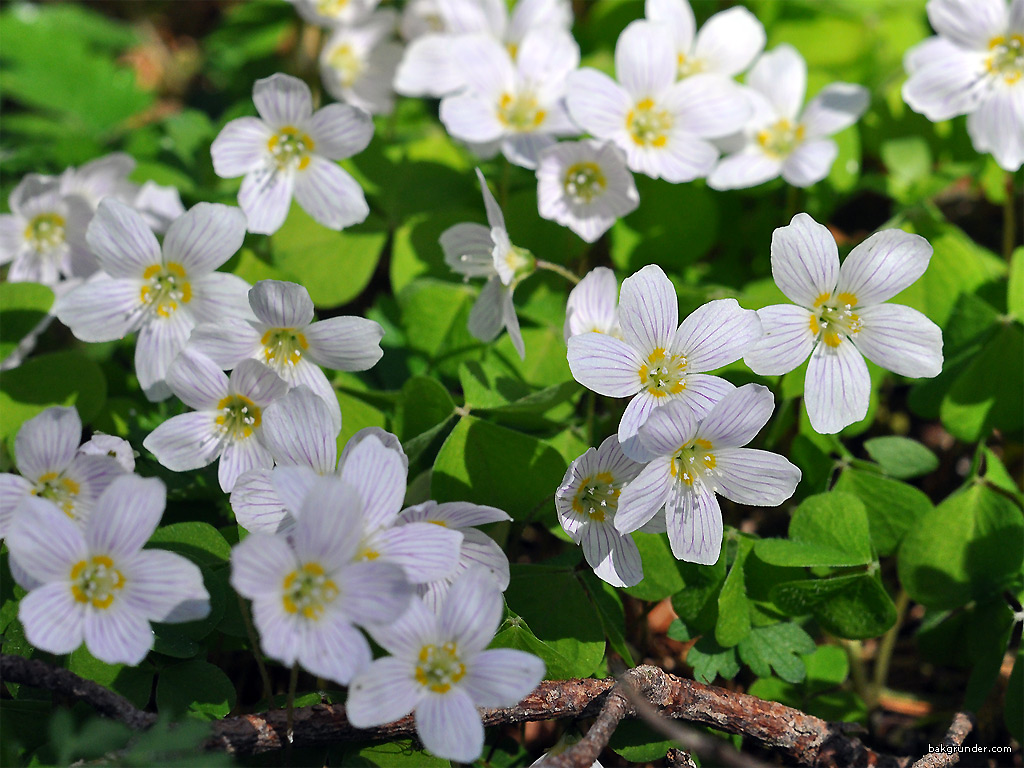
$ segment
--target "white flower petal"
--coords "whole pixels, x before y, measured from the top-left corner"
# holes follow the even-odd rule
[[[585,333],[568,339],[568,363],[574,377],[578,382],[599,394],[612,397],[630,397],[641,389],[639,370],[644,363],[633,348],[619,339],[601,333]]]
[[[140,386],[150,401],[157,401],[168,398],[171,392],[166,380],[168,370],[177,356],[184,348],[195,323],[191,314],[179,308],[166,317],[154,316],[141,328],[136,342],[135,357],[135,367]]]
[[[420,599],[412,599],[406,611],[386,625],[369,625],[365,627],[377,643],[386,651],[396,657],[410,662],[417,659],[423,645],[443,643],[447,638],[442,638],[439,628],[437,615]]]
[[[242,438],[229,441],[223,446],[218,467],[218,479],[221,489],[226,493],[230,493],[239,476],[250,470],[258,468],[271,468],[274,464],[273,458],[268,449],[254,435],[247,438]]]
[[[445,261],[451,269],[468,277],[489,277],[495,274],[492,251],[494,246],[489,227],[474,223],[460,223],[446,229],[442,234],[439,241],[445,256]]]
[[[683,391],[673,396],[672,400],[685,404],[698,420],[702,418],[727,394],[734,390],[735,386],[727,380],[720,377],[704,374],[693,374],[685,377],[685,387]]]
[[[804,307],[812,307],[820,295],[833,293],[839,276],[839,265],[838,250],[834,239],[828,229],[815,221],[807,213],[798,213],[793,218],[790,225],[776,229],[773,233],[771,247],[772,274],[777,285],[788,298]]]
[[[646,20],[637,20],[629,24],[620,34],[615,47],[616,76],[623,87],[637,100],[656,96],[672,85],[676,76],[676,49],[668,30]]]
[[[203,323],[194,328],[190,335],[186,348],[210,359],[223,370],[231,370],[243,360],[257,355],[262,349],[260,335],[249,323],[231,318],[225,318],[216,323]]]
[[[238,202],[247,218],[247,225],[250,232],[261,234],[272,234],[278,230],[287,218],[295,185],[295,173],[291,171],[280,171],[274,166],[265,165],[254,171],[250,171],[244,178],[238,196]]]
[[[275,130],[288,126],[296,127],[312,116],[312,97],[308,86],[298,78],[281,73],[277,73],[269,77],[257,80],[253,89],[253,101],[262,119]]]
[[[585,558],[598,577],[615,587],[628,587],[639,583],[643,578],[642,564],[638,548],[629,535],[618,533],[610,523],[595,523],[584,528],[581,543]]]
[[[690,50],[695,36],[696,24],[692,8],[687,0],[646,0],[645,7],[645,17],[649,20],[670,30],[678,50],[687,54]]]
[[[86,238],[89,248],[98,258],[102,271],[113,277],[141,279],[143,272],[149,267],[162,261],[160,247],[154,234],[137,211],[113,197],[108,197],[101,201],[87,231]]]
[[[724,397],[704,420],[697,431],[698,436],[712,443],[716,456],[720,448],[731,448],[747,445],[764,426],[773,413],[775,405],[771,390],[761,385],[749,384],[738,388]]]
[[[888,229],[874,234],[853,249],[844,262],[840,271],[836,291],[841,294],[851,294],[857,298],[853,306],[861,307],[885,302],[918,280],[927,269],[933,250],[925,238],[896,229]]]
[[[415,682],[413,666],[408,662],[390,656],[376,661],[354,677],[349,688],[345,707],[348,720],[358,728],[368,728],[398,720],[413,711],[422,697],[423,687]]]
[[[421,96],[442,97],[464,86],[464,80],[451,55],[451,36],[440,34],[426,34],[414,40],[406,47],[401,61],[396,72],[393,85],[396,92],[406,96]]]
[[[717,492],[737,503],[759,506],[776,506],[790,498],[801,478],[801,471],[784,457],[767,451],[730,447],[722,450],[715,450],[716,463],[714,480]]]
[[[53,654],[67,654],[78,648],[83,643],[84,613],[83,605],[74,599],[69,584],[64,581],[44,585],[32,590],[21,599],[18,608],[18,615],[30,645]]]
[[[781,375],[795,369],[810,355],[816,337],[811,328],[812,312],[801,307],[786,304],[765,307],[757,311],[764,334],[762,338],[754,343],[744,356],[744,363],[759,375]]]
[[[930,38],[909,51],[905,58],[905,66],[910,76],[902,88],[902,97],[910,107],[933,121],[946,120],[958,115],[972,112],[986,95],[989,77],[986,66],[987,56],[979,52],[967,50],[944,38]]]
[[[214,168],[217,175],[223,178],[232,178],[244,175],[262,163],[269,152],[268,144],[273,134],[270,128],[260,119],[253,117],[243,117],[228,122],[213,142],[210,149]]]
[[[332,411],[322,399],[307,387],[299,386],[269,405],[262,415],[261,435],[277,463],[285,465],[308,465],[321,475],[334,471],[337,461],[337,432],[334,428]]]
[[[255,469],[245,473],[237,479],[230,496],[230,503],[238,524],[250,532],[282,533],[289,530],[295,523],[295,518],[286,510],[271,481],[271,471],[266,469]]]
[[[501,301],[502,321],[508,333],[511,342],[514,348],[521,360],[525,360],[525,347],[518,319],[513,301],[513,296],[511,287],[501,291]]]
[[[196,565],[180,555],[162,550],[142,550],[124,561],[125,585],[123,593],[117,599],[123,599],[130,607],[132,611],[151,621],[178,623],[198,620],[206,617],[210,612],[209,595],[205,588],[201,571]]]
[[[747,75],[747,84],[764,95],[775,109],[779,117],[787,118],[794,122],[802,106],[806,90],[807,69],[805,60],[791,45],[783,43],[761,56]]]
[[[479,530],[472,528],[465,528],[461,529],[463,540],[460,550],[459,568],[465,569],[472,568],[482,568],[495,580],[502,591],[508,588],[510,580],[509,562],[503,550],[495,541]]]
[[[622,533],[629,533],[638,529],[650,520],[665,503],[668,498],[674,479],[670,472],[670,463],[668,459],[659,458],[650,462],[640,474],[623,488],[620,495],[618,508],[614,520],[615,529]]]
[[[858,350],[871,361],[900,375],[917,378],[932,378],[941,372],[943,361],[943,344],[941,331],[937,325],[917,310],[900,305],[884,304],[862,308],[858,313],[864,325],[853,339]]]
[[[425,519],[441,522],[452,528],[464,528],[502,521],[508,521],[513,518],[504,511],[495,507],[464,502],[449,502],[436,505]]]
[[[991,39],[1006,32],[1007,20],[1007,5],[1005,0],[972,0],[968,3],[963,0],[930,0],[926,7],[929,20],[933,28],[942,36],[951,40],[964,48],[982,50],[987,48]]]
[[[465,763],[474,762],[481,754],[483,749],[484,731],[480,717],[469,694],[460,687],[455,687],[443,695],[428,695],[420,701],[415,710],[417,734],[426,749],[438,757]]]
[[[648,390],[641,390],[628,403],[619,422],[616,437],[625,455],[636,461],[645,461],[650,458],[648,450],[639,436],[639,432],[646,422],[653,411],[663,404],[664,397],[658,397]]]
[[[135,330],[142,316],[143,306],[141,297],[142,281],[137,279],[114,279],[101,274],[97,277],[71,290],[58,299],[53,311],[60,321],[69,328],[78,339],[88,342],[114,341]]]
[[[363,110],[347,104],[330,104],[318,110],[301,126],[313,141],[315,153],[331,160],[341,160],[357,154],[366,148],[373,136],[374,128],[371,117]]]
[[[831,139],[811,139],[801,144],[795,149],[783,160],[781,172],[782,177],[786,182],[799,187],[807,187],[824,179],[828,174],[838,154],[838,145]]]
[[[519,650],[501,648],[483,651],[470,664],[463,684],[470,695],[475,705],[481,707],[512,707],[526,696],[539,684],[545,673],[545,665],[536,655]]]
[[[471,658],[482,651],[491,641],[501,621],[504,610],[504,603],[498,583],[481,571],[469,570],[453,583],[439,615],[440,627],[443,634],[457,643],[461,653]]]
[[[666,107],[676,115],[675,128],[680,129],[696,137],[705,139],[724,137],[741,130],[751,114],[751,106],[742,89],[734,82],[719,75],[699,74],[687,78],[673,86],[663,99]]]
[[[253,599],[252,606],[253,621],[258,631],[263,653],[289,667],[297,662],[301,647],[299,639],[300,627],[298,614],[285,612],[281,593],[271,596],[264,596]]]
[[[42,582],[69,580],[71,567],[87,556],[88,550],[84,536],[79,527],[54,504],[39,497],[32,496],[22,500],[15,510],[6,539],[12,562],[16,561],[21,570],[33,579]]]
[[[458,531],[427,523],[410,523],[406,525],[378,530],[367,543],[367,547],[378,553],[381,559],[402,566],[409,581],[415,584],[426,583],[451,576],[457,568],[463,536]]]
[[[298,566],[295,556],[284,537],[262,532],[253,532],[232,549],[230,584],[241,595],[249,599],[270,598],[280,601],[285,577]]]
[[[220,455],[222,448],[219,426],[216,422],[216,412],[198,411],[172,417],[160,425],[144,439],[143,446],[155,456],[160,464],[174,471],[183,471],[201,468],[210,464]]]
[[[388,527],[394,524],[401,509],[406,490],[407,478],[407,466],[402,460],[402,456],[387,447],[374,435],[369,435],[344,455],[340,471],[341,478],[356,491],[362,502],[363,515],[368,530]]]
[[[529,169],[536,169],[542,152],[556,144],[555,136],[545,133],[532,132],[516,134],[506,137],[502,144],[502,151],[504,155],[512,164]]]
[[[721,158],[708,178],[707,183],[712,189],[721,190],[742,189],[756,186],[779,176],[781,172],[782,163],[779,159],[768,155],[754,147]]]
[[[270,368],[262,363],[254,360],[244,360],[232,371],[229,381],[229,387],[232,392],[243,396],[254,402],[257,406],[264,407],[288,392],[290,386]]]
[[[604,267],[599,267],[590,271],[569,294],[566,313],[565,334],[566,338],[586,332],[596,331],[608,334],[618,329],[618,314],[617,310],[618,284],[613,271]]]
[[[698,432],[698,416],[683,402],[674,399],[652,413],[640,431],[640,439],[650,457],[658,456],[663,457],[676,453],[680,448],[692,440]]]
[[[633,106],[633,100],[626,90],[605,74],[591,68],[583,68],[573,73],[567,78],[566,91],[566,104],[573,120],[584,130],[596,137],[607,139],[613,139],[620,135],[624,135],[626,127],[626,116]]]
[[[498,276],[493,276],[482,288],[471,310],[468,322],[468,329],[473,337],[485,342],[491,342],[499,335],[504,326],[502,299],[504,288]]]
[[[24,423],[19,430],[15,440],[15,453],[17,466],[22,475],[35,482],[44,474],[63,471],[70,465],[76,454],[82,433],[82,422],[74,407],[51,407]]]
[[[404,613],[413,597],[413,590],[403,569],[394,563],[375,561],[371,562],[359,562],[346,566],[338,575],[345,582],[338,600],[343,611],[355,622],[361,624],[388,624],[396,617]]]
[[[354,675],[369,666],[372,660],[372,653],[365,637],[353,627],[348,618],[338,613],[329,613],[318,620],[302,622],[299,638],[300,647],[297,659],[304,669],[314,675],[334,681],[342,685],[348,685]]]
[[[308,354],[312,361],[329,369],[348,371],[360,371],[369,369],[379,361],[383,353],[380,347],[380,341],[384,333],[383,329],[377,322],[359,317],[337,317],[314,323],[305,329],[304,334],[309,345]]]
[[[166,488],[159,478],[143,478],[133,475],[123,475],[114,480],[100,496],[85,528],[85,539],[92,552],[107,554],[116,557],[126,557],[138,552],[154,532],[163,514],[166,502]]]
[[[716,563],[720,555],[722,545],[723,529],[722,513],[716,496],[702,485],[696,485],[692,488],[687,488],[678,494],[678,506],[666,509],[667,532],[673,555],[680,560],[706,565],[712,565]]]
[[[207,203],[199,203],[171,224],[164,239],[164,256],[167,261],[180,264],[189,276],[193,277],[214,271],[238,251],[243,242],[246,230],[245,217],[239,209],[226,205]]]
[[[805,128],[808,137],[830,136],[854,124],[864,114],[869,104],[870,92],[862,86],[848,83],[832,83],[821,90],[808,104],[803,113],[801,121]]]
[[[870,380],[866,364],[861,354],[851,342],[844,338],[836,348],[822,342],[818,344],[811,356],[805,380],[804,400],[812,428],[820,434],[833,434],[848,426],[865,418],[869,404]]]
[[[149,623],[143,616],[130,609],[123,601],[115,600],[110,609],[99,611],[86,611],[84,618],[83,636],[87,648],[94,657],[109,664],[137,665],[146,657],[154,642],[154,635]]]
[[[300,206],[320,224],[333,229],[342,229],[364,221],[370,212],[361,187],[349,174],[333,162],[313,155],[307,168],[297,172],[294,191],[295,197]]]
[[[220,323],[225,320],[244,320],[251,319],[252,313],[247,301],[247,296],[250,286],[244,279],[236,275],[222,272],[213,272],[197,277],[191,281],[192,299],[188,306],[194,316],[197,323]]]
[[[198,351],[194,346],[189,345],[178,356],[168,370],[166,380],[174,394],[187,405],[196,410],[215,410],[219,402],[229,394],[229,379],[218,364]]]
[[[763,334],[756,312],[742,309],[735,299],[721,299],[706,303],[689,315],[674,333],[671,343],[672,354],[682,354],[687,359],[686,370],[698,373],[716,369],[738,360]]]
[[[353,489],[335,475],[316,478],[305,495],[297,517],[299,521],[291,537],[294,550],[299,560],[316,562],[328,570],[347,566],[356,555],[360,544],[357,534],[361,530],[360,502]]]
[[[276,328],[303,328],[313,322],[314,306],[307,290],[299,284],[276,280],[261,280],[255,284],[248,294],[249,302],[256,317],[264,324]]]
[[[7,538],[14,515],[19,503],[31,496],[34,485],[26,479],[17,475],[6,473],[0,473],[0,538]]]
[[[300,515],[306,498],[310,490],[320,477],[314,470],[305,466],[278,466],[271,473],[271,482],[274,490],[284,507],[296,517]]]
[[[656,265],[648,265],[623,281],[620,296],[619,314],[620,324],[626,344],[635,349],[649,352],[659,348],[667,350],[678,323],[678,301],[674,286],[661,268]]]
[[[694,56],[704,64],[706,70],[729,77],[733,77],[746,70],[763,50],[766,40],[765,28],[750,11],[742,7],[735,7],[715,14],[709,18],[697,34],[694,46]]]
[[[1024,89],[1018,85],[997,84],[994,92],[969,115],[967,128],[975,148],[980,152],[991,152],[1001,168],[1012,173],[1018,170],[1024,162]]]

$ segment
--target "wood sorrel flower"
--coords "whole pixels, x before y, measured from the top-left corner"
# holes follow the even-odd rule
[[[19,615],[30,644],[55,654],[70,653],[84,642],[92,655],[108,664],[139,664],[153,646],[154,636],[149,622],[180,622],[201,619],[209,613],[209,599],[199,568],[180,555],[157,549],[142,549],[156,528],[164,511],[166,491],[161,480],[125,475],[114,480],[100,496],[83,529],[50,502],[40,498],[25,499],[17,510],[7,541],[16,570],[30,579],[30,591],[20,602]]]
[[[864,357],[896,373],[912,377],[934,377],[942,370],[942,331],[922,313],[906,306],[883,303],[916,281],[927,268],[933,249],[924,238],[895,229],[876,233],[854,248],[840,268],[836,243],[828,229],[803,212],[794,216],[790,225],[774,230],[771,248],[772,271],[778,287],[797,305],[774,305],[758,310],[765,336],[746,353],[744,360],[756,374],[777,376],[795,369],[810,355],[804,390],[804,400],[811,425],[818,433],[834,433],[866,416],[871,383]]]
[[[792,495],[801,477],[800,469],[781,456],[765,451],[743,448],[767,422],[775,408],[771,391],[761,385],[747,384],[725,395],[701,421],[681,403],[674,402],[655,411],[640,430],[640,439],[652,459],[636,478],[622,490],[614,526],[623,534],[640,529],[664,506],[667,531],[672,551],[677,559],[709,565],[717,562],[721,549],[723,530],[722,515],[716,493],[743,505],[772,506],[780,504]]]
[[[619,326],[618,307],[619,287],[612,269],[597,267],[584,276],[570,292],[567,303],[564,331],[566,340],[581,333],[594,332],[604,333],[619,338],[623,335]]]

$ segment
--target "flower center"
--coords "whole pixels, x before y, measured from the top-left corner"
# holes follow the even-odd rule
[[[40,477],[35,488],[30,493],[47,499],[58,505],[68,517],[75,519],[74,511],[75,497],[80,493],[80,484],[55,472],[45,473]]]
[[[24,238],[35,251],[44,253],[55,249],[65,243],[65,219],[57,213],[46,213],[35,216],[28,224],[24,232]]]
[[[990,55],[986,62],[986,67],[990,73],[1002,77],[1007,84],[1017,83],[1024,75],[1024,35],[1014,34],[1007,38],[1001,35],[993,38],[989,43]]]
[[[680,52],[677,56],[677,78],[682,79],[704,71],[704,62],[698,58],[687,57],[684,53]]]
[[[506,269],[499,270],[500,276],[504,285],[517,284],[535,271],[536,259],[528,249],[512,245],[502,257]]]
[[[117,591],[123,589],[125,581],[122,573],[115,567],[111,558],[104,555],[97,555],[88,560],[82,560],[73,566],[70,573],[71,589],[74,598],[77,602],[88,603],[99,609],[108,609],[113,602]]]
[[[716,460],[712,450],[712,442],[699,438],[681,447],[671,460],[670,471],[673,477],[692,487],[694,483],[704,477],[715,474]]]
[[[348,4],[349,0],[316,0],[316,6],[318,13],[324,16],[331,17],[339,15]]]
[[[845,337],[852,337],[862,329],[864,323],[852,310],[857,304],[857,297],[850,293],[839,293],[834,297],[828,293],[823,293],[814,301],[814,313],[810,318],[810,328],[813,334],[819,337],[827,345],[834,348],[839,346]]]
[[[601,196],[607,185],[607,180],[599,165],[592,162],[581,162],[572,165],[566,171],[563,184],[566,193],[578,203],[591,203],[595,197]]]
[[[309,136],[293,126],[284,126],[268,142],[268,147],[278,168],[283,170],[292,166],[297,166],[299,170],[304,170],[310,163],[310,153],[314,150],[315,144]]]
[[[787,156],[805,139],[805,127],[801,124],[792,124],[790,120],[784,118],[758,132],[757,137],[758,143],[767,154],[779,158]]]
[[[179,264],[167,261],[166,265],[155,264],[148,267],[143,274],[143,279],[148,281],[141,289],[140,296],[142,303],[150,306],[158,316],[169,317],[183,303],[188,303],[192,297],[191,287],[184,268]]]
[[[585,515],[595,522],[605,522],[606,516],[616,513],[620,489],[614,486],[614,478],[610,472],[601,472],[583,480],[572,502],[573,508],[578,514]]]
[[[512,94],[505,91],[501,96],[498,107],[498,119],[503,125],[517,132],[528,132],[536,130],[545,121],[546,111],[539,108],[536,97],[530,92]]]
[[[281,369],[297,365],[301,359],[304,351],[308,349],[308,343],[303,333],[291,328],[272,328],[265,333],[261,339],[266,364]]]
[[[283,594],[282,598],[285,610],[289,613],[300,613],[304,618],[316,620],[322,617],[326,606],[338,597],[339,591],[336,584],[326,576],[325,571],[318,563],[311,562],[288,574],[283,581]]]
[[[665,350],[659,347],[650,354],[645,365],[641,366],[638,372],[640,377],[641,385],[656,397],[678,394],[686,388],[685,371],[687,364],[687,359],[681,355],[667,355]]]
[[[457,645],[453,642],[448,642],[441,645],[426,645],[421,648],[418,659],[415,675],[417,682],[436,693],[445,693],[465,675],[466,669],[457,654]]]
[[[249,438],[255,429],[259,428],[261,420],[261,409],[245,396],[234,394],[220,400],[217,407],[220,413],[216,418],[216,422],[227,436],[237,439]]]
[[[657,109],[654,101],[648,97],[637,103],[626,115],[626,127],[635,143],[642,146],[664,147],[667,143],[667,135],[673,124],[672,116],[665,110]]]
[[[336,71],[343,86],[351,87],[363,71],[364,65],[360,56],[346,43],[336,47],[329,55],[329,62],[332,68]]]

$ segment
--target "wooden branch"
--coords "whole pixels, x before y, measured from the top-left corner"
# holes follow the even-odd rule
[[[943,741],[943,746],[952,749],[929,754],[924,756],[913,764],[912,768],[945,768],[958,764],[960,759],[960,752],[951,747],[960,747],[974,727],[974,714],[962,711],[956,713]]]

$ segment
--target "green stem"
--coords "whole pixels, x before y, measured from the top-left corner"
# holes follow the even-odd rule
[[[886,686],[892,654],[910,599],[906,591],[901,589],[896,601],[897,618],[895,623],[882,638],[874,668],[872,691],[873,704],[877,702],[882,691]]]
[[[294,703],[299,673],[299,666],[297,660],[293,665],[290,677],[287,697],[286,712],[286,736],[287,742],[286,761],[286,765],[291,765],[291,746],[294,740],[293,726],[294,720]]]
[[[506,206],[511,176],[511,164],[506,160],[503,165],[503,169],[499,193],[500,207],[504,210]]]
[[[787,185],[785,224],[789,224],[793,217],[798,213],[801,199],[801,189],[792,185]]]
[[[1016,241],[1016,198],[1013,172],[1007,172],[1007,186],[1003,214],[1003,254],[1007,261],[1011,258]]]
[[[264,662],[258,636],[253,625],[248,605],[241,595],[237,595],[241,612],[246,630],[259,671],[263,687],[262,697],[269,707],[272,697],[272,687],[268,671]]]
[[[848,656],[855,690],[867,704],[869,709],[874,708],[873,693],[869,686],[864,663],[862,657],[862,645],[860,641],[844,639],[840,641]]]
[[[595,421],[596,399],[597,395],[592,391],[586,392],[587,401],[586,430],[588,445],[594,445],[595,429]]]
[[[554,272],[565,278],[574,285],[580,283],[580,278],[568,269],[560,265],[540,259],[536,259],[535,266],[539,269],[543,269]]]

